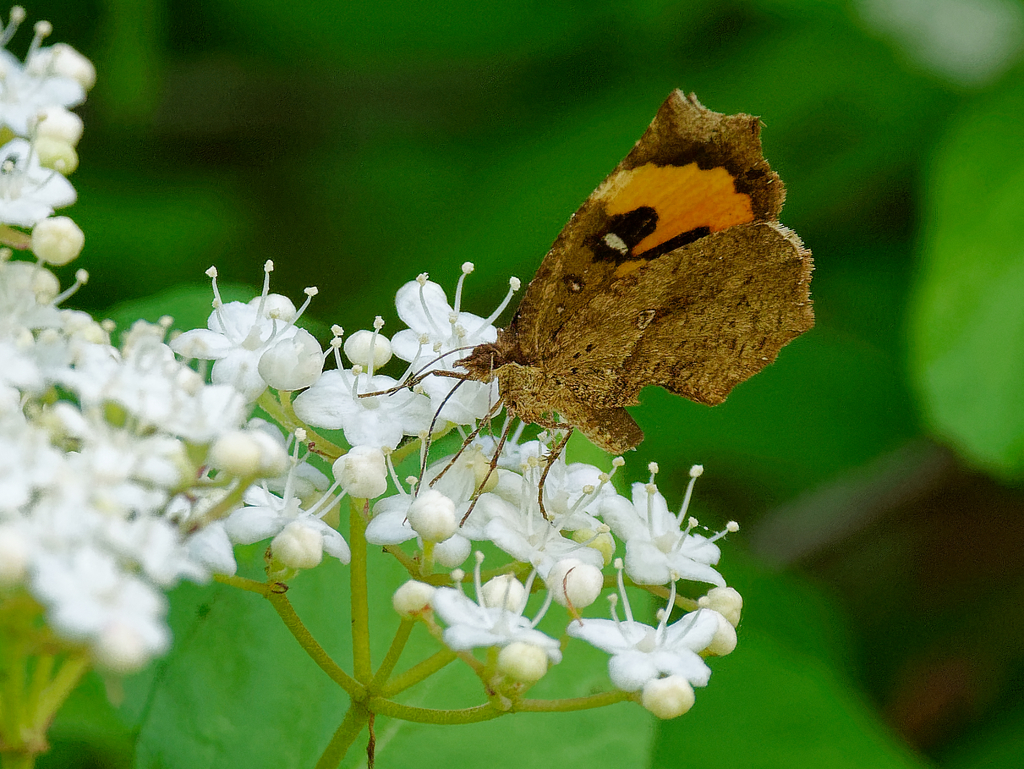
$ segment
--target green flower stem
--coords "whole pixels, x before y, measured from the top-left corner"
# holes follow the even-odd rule
[[[25,250],[31,248],[31,239],[30,235],[3,224],[0,228],[0,245],[6,246],[16,250]]]
[[[3,760],[2,765],[5,769],[9,766],[32,766],[31,762],[26,764],[14,763],[25,753],[31,758],[32,754],[25,742],[24,684],[27,673],[28,659],[26,643],[14,634],[5,639],[3,654],[0,658],[0,721],[0,754]]]
[[[430,580],[421,577],[419,563],[415,558],[407,554],[398,545],[384,545],[383,550],[396,558],[411,576],[425,582],[430,582]],[[447,575],[434,575],[440,577]]]
[[[324,672],[354,699],[361,699],[365,697],[365,690],[361,684],[337,665],[306,628],[283,592],[271,591],[265,596],[277,612],[288,629],[303,649]]]
[[[451,725],[477,723],[493,719],[503,715],[504,711],[499,710],[488,704],[457,710],[443,710],[424,708],[401,704],[384,698],[374,697],[367,702],[367,708],[376,714],[413,722],[440,725]]]
[[[23,721],[30,729],[32,724],[41,723],[38,715],[40,700],[44,691],[50,684],[56,662],[56,655],[49,653],[33,654],[35,664],[32,668],[28,687],[24,697],[23,710],[24,714]],[[45,738],[45,729],[43,733]]]
[[[511,712],[569,712],[586,710],[598,708],[630,700],[634,698],[632,694],[618,690],[582,697],[551,700],[520,700],[515,702],[511,708]]]
[[[378,691],[386,684],[398,661],[405,647],[415,622],[410,619],[403,619],[387,653],[384,660],[374,676],[373,680],[368,687],[370,691]]]
[[[91,666],[91,659],[85,651],[67,655],[48,685],[40,691],[34,706],[32,715],[36,726],[39,730],[40,739],[44,739],[46,731],[50,723]]]
[[[369,720],[371,712],[359,703],[353,702],[350,706],[342,722],[334,734],[329,744],[315,765],[316,769],[335,769],[340,763],[353,743]]]
[[[700,607],[698,601],[677,594],[674,605],[688,612],[697,610]],[[670,596],[670,592],[668,588],[661,586],[637,586],[656,596],[666,599]]]
[[[458,654],[450,649],[444,648],[428,658],[415,665],[389,681],[380,692],[381,697],[392,697],[436,673],[458,658]]]
[[[356,679],[365,686],[369,684],[373,677],[370,652],[368,587],[367,570],[367,542],[365,537],[366,521],[364,516],[368,515],[368,500],[351,499],[350,508],[350,524],[349,541],[351,552],[350,577],[354,675]]]
[[[424,540],[423,546],[419,577],[420,579],[431,574],[433,570],[434,561],[433,554],[435,543]]]
[[[275,583],[267,583],[237,576],[219,575],[215,574],[212,579],[219,583],[258,594],[265,598],[273,588]]]
[[[306,628],[292,606],[285,593],[287,587],[280,583],[266,583],[235,576],[214,575],[214,579],[220,583],[261,595],[269,601],[300,646],[322,670],[354,699],[365,699],[365,691],[362,685],[337,665]]]

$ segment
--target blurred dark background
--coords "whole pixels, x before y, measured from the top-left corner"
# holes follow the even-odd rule
[[[747,598],[751,655],[723,661],[692,714],[659,729],[652,761],[657,766],[883,766],[1015,767],[1024,765],[1024,363],[1024,4],[1015,0],[736,0],[543,2],[272,0],[57,0],[28,6],[29,22],[47,17],[56,34],[94,60],[100,77],[87,105],[73,216],[84,230],[90,283],[75,299],[86,309],[123,320],[173,311],[181,328],[202,324],[210,304],[204,269],[216,263],[223,282],[259,286],[263,261],[274,259],[273,289],[299,300],[303,286],[319,286],[311,320],[364,329],[381,313],[392,333],[400,327],[392,303],[396,288],[422,271],[453,287],[462,261],[475,261],[465,304],[486,316],[502,296],[510,274],[527,280],[567,218],[632,145],[672,87],[694,92],[711,110],[761,115],[765,154],[789,188],[782,218],[814,252],[817,326],[714,411],[650,389],[634,414],[649,436],[627,467],[635,481],[656,457],[666,491],[681,491],[690,463],[706,465],[695,499],[707,523],[740,520],[722,567]],[[88,723],[68,721],[55,734],[66,755],[92,751]],[[734,661],[744,677],[715,689]],[[781,644],[795,656],[767,652],[757,639]],[[31,35],[24,31],[10,47],[20,56]]]

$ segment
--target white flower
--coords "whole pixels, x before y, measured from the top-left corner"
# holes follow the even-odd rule
[[[738,591],[730,587],[716,587],[709,590],[707,594],[698,600],[699,607],[712,609],[723,615],[730,624],[736,627],[740,623],[743,602],[742,597]]]
[[[421,434],[429,428],[432,416],[430,402],[425,396],[403,389],[384,395],[361,398],[358,394],[389,390],[397,383],[394,379],[381,375],[370,376],[336,369],[324,373],[316,383],[296,397],[294,401],[295,414],[307,424],[328,429],[342,429],[350,445],[396,448],[404,436]]]
[[[28,135],[31,125],[40,113],[51,107],[72,107],[84,101],[86,88],[76,75],[93,65],[70,46],[62,44],[43,49],[39,45],[48,27],[37,25],[35,38],[30,46],[30,52],[24,65],[6,50],[0,51],[0,124],[7,125],[14,134],[22,136]],[[8,28],[4,35],[5,41],[13,37],[14,29]]]
[[[63,266],[75,259],[80,253],[84,244],[84,233],[70,218],[62,216],[46,218],[36,224],[31,233],[31,250],[42,260],[52,265]]]
[[[693,476],[683,507],[678,516],[669,511],[665,499],[653,484],[634,483],[632,489],[632,504],[621,497],[605,497],[600,504],[600,514],[612,531],[626,543],[625,569],[630,578],[638,584],[663,585],[669,582],[673,573],[679,578],[725,586],[725,581],[710,564],[717,564],[721,551],[714,543],[723,533],[711,539],[689,532],[697,522],[691,518],[685,531],[679,528],[684,519],[693,485]]]
[[[230,384],[251,401],[256,400],[267,388],[268,384],[260,374],[260,360],[266,352],[279,343],[292,339],[298,332],[295,322],[316,292],[315,288],[306,289],[307,301],[299,311],[287,297],[269,292],[269,275],[274,265],[269,260],[264,267],[265,275],[263,293],[246,303],[232,302],[225,304],[221,301],[216,281],[217,273],[213,267],[206,272],[212,278],[215,298],[214,311],[208,318],[207,329],[196,329],[183,333],[171,342],[172,349],[182,357],[214,361],[211,377],[214,384]]]
[[[393,595],[393,606],[398,614],[405,618],[409,618],[423,611],[428,608],[436,588],[425,583],[414,580],[409,580],[399,587]]]
[[[439,542],[446,540],[456,532],[458,525],[454,501],[435,489],[426,489],[417,495],[409,507],[407,513],[409,524],[424,541]]]
[[[648,681],[643,687],[641,700],[643,707],[659,718],[666,719],[675,718],[689,711],[695,702],[695,696],[692,685],[683,677],[676,675],[670,675],[663,678],[655,678]]]
[[[555,475],[556,499],[546,519],[538,505],[538,488],[544,465],[533,457],[522,476],[506,471],[499,471],[499,483],[493,493],[511,503],[500,507],[492,506],[476,520],[477,510],[472,513],[468,522],[474,531],[482,527],[477,538],[487,539],[521,562],[532,564],[546,581],[549,572],[556,562],[571,557],[601,569],[605,560],[599,551],[567,537],[564,533],[569,525],[574,528],[589,524],[595,529],[602,528],[601,524],[583,511],[589,502],[601,496],[601,490],[587,485],[588,492],[573,490],[572,495],[564,486],[564,461],[561,471],[556,471],[557,461],[547,479]]]
[[[280,497],[263,487],[256,486],[250,487],[243,496],[246,506],[232,513],[224,523],[225,530],[232,541],[238,544],[249,544],[276,536],[294,522],[322,537],[322,551],[347,564],[351,557],[350,549],[341,534],[318,517],[329,510],[336,500],[328,493],[311,509],[303,510],[302,500],[295,496],[290,485]],[[308,537],[302,541],[308,546]]]
[[[482,539],[484,523],[494,517],[514,516],[514,509],[510,503],[498,495],[485,491],[473,502],[476,492],[487,476],[490,466],[489,461],[477,446],[470,446],[454,457],[446,457],[429,466],[420,485],[419,495],[435,490],[453,502],[456,522],[461,522],[473,504],[473,511],[465,524],[460,526],[451,536],[438,544],[434,551],[435,560],[444,566],[455,567],[463,562],[471,550],[471,539]],[[374,544],[399,544],[418,536],[409,521],[410,508],[418,498],[399,487],[399,494],[379,500],[374,507],[374,518],[369,522],[366,532],[367,540]],[[496,471],[488,480],[484,488],[490,490],[496,489],[500,478],[506,471]]]
[[[54,105],[39,111],[40,119],[36,127],[36,138],[44,138],[63,142],[73,147],[77,145],[83,135],[84,125],[82,119],[75,113],[69,111],[60,105]]]
[[[236,476],[243,477],[247,476],[264,477],[282,475],[288,470],[288,453],[279,435],[275,435],[251,425],[247,429],[233,430],[220,435],[210,448],[207,460],[210,466]]]
[[[473,266],[466,262],[456,290],[455,307],[449,305],[444,291],[438,284],[428,281],[424,274],[400,288],[396,296],[396,306],[399,316],[409,328],[398,332],[391,341],[395,355],[411,363],[412,372],[435,371],[465,372],[453,366],[455,362],[469,354],[473,346],[497,340],[497,330],[492,324],[511,298],[511,291],[503,304],[487,319],[462,311],[460,307],[463,282]],[[497,401],[497,383],[463,382],[447,376],[429,376],[421,382],[423,390],[430,398],[432,410],[439,413],[439,418],[458,424],[469,424],[486,416]],[[457,384],[459,389],[449,397]]]
[[[436,613],[447,626],[443,635],[444,643],[454,650],[463,651],[480,647],[504,647],[514,642],[522,642],[543,650],[551,664],[557,664],[561,659],[560,645],[558,641],[535,629],[550,602],[550,597],[532,622],[522,616],[526,601],[514,610],[503,606],[489,606],[481,599],[480,603],[473,601],[460,590],[451,588],[437,588],[431,602]],[[482,596],[479,574],[479,566],[482,556],[478,554],[475,572],[475,582],[478,596]],[[529,598],[529,586],[523,592]]]
[[[375,322],[375,331],[360,330],[348,336],[343,347],[346,356],[352,364],[360,365],[366,370],[378,370],[392,358],[392,347],[388,338],[380,334],[379,330],[383,325],[383,319],[378,317]]]
[[[186,544],[189,555],[196,563],[201,565],[212,574],[233,575],[237,572],[237,564],[234,557],[233,546],[226,532],[223,521],[214,521],[199,530],[187,539]]]
[[[42,167],[36,154],[25,139],[14,139],[0,148],[0,223],[25,227],[31,227],[53,214],[55,208],[69,205],[76,200],[75,188],[59,173]]]
[[[384,494],[387,490],[387,465],[382,451],[378,448],[356,445],[334,462],[332,469],[335,477],[345,492],[353,497],[363,499],[374,499]]]
[[[578,610],[590,605],[597,599],[604,585],[603,572],[598,568],[574,558],[568,558],[557,562],[548,573],[545,581],[556,602],[563,606],[571,606]]]
[[[170,634],[163,621],[168,604],[162,594],[139,579],[124,572],[110,555],[84,544],[65,555],[42,553],[35,560],[32,581],[33,593],[47,606],[47,623],[65,638],[100,646],[99,659],[106,661],[112,656],[102,645],[111,642],[111,633],[116,632],[122,639],[117,645],[124,649],[123,634],[130,633],[132,640],[132,665],[122,664],[122,668],[137,669],[150,658],[164,653],[170,645]]]
[[[620,570],[620,588],[627,619],[621,622],[613,613],[613,620],[588,619],[571,623],[567,631],[569,636],[582,640],[611,655],[609,663],[609,675],[614,685],[622,691],[633,692],[642,689],[649,681],[666,676],[679,676],[696,686],[707,686],[711,671],[698,654],[709,646],[719,628],[719,615],[711,610],[701,609],[686,615],[671,625],[667,625],[668,611],[662,609],[659,625],[653,627],[634,620],[624,591]],[[674,604],[675,593],[673,588],[668,605],[669,609]]]
[[[324,362],[323,353],[315,337],[304,329],[297,329],[293,335],[283,337],[268,348],[259,359],[258,370],[261,378],[271,387],[278,390],[295,391],[305,388],[315,383],[322,373]]]
[[[122,359],[113,348],[97,345],[81,350],[75,367],[54,375],[61,384],[77,393],[85,407],[101,407],[105,404],[116,403],[130,413],[144,426],[152,425],[192,442],[203,443],[239,426],[245,415],[245,399],[233,388],[226,385],[206,385],[196,373],[175,359],[171,349],[163,343],[140,339]]]

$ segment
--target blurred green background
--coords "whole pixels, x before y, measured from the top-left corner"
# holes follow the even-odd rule
[[[297,0],[65,0],[31,5],[28,19],[48,18],[61,39],[93,58],[100,78],[86,108],[74,217],[87,234],[88,286],[75,298],[83,308],[124,320],[173,312],[182,328],[202,325],[210,304],[204,269],[216,263],[224,282],[259,286],[262,262],[274,259],[273,289],[299,300],[303,286],[319,286],[310,320],[355,330],[383,314],[392,332],[400,326],[391,303],[396,288],[422,271],[452,287],[463,260],[477,263],[466,292],[468,309],[490,313],[512,274],[527,280],[569,215],[632,146],[672,87],[694,92],[712,110],[762,116],[764,152],[789,189],[782,218],[814,252],[817,326],[713,411],[651,389],[634,413],[649,437],[626,467],[634,481],[656,457],[665,491],[680,491],[690,463],[705,464],[695,502],[706,523],[737,519],[743,528],[727,542],[722,570],[748,601],[737,652],[715,664],[711,685],[684,719],[656,725],[638,709],[620,705],[605,722],[554,715],[501,719],[494,732],[392,732],[379,766],[410,765],[404,750],[440,743],[437,766],[522,766],[526,744],[542,746],[539,765],[751,767],[1024,767],[1024,107],[1024,5],[1014,0],[759,0],[476,2]],[[201,619],[229,597],[185,587],[174,595],[176,651],[140,679],[126,682],[124,706],[112,709],[97,678],[58,720],[47,766],[312,766],[341,715],[339,700],[310,709],[319,681],[287,709],[272,696],[266,668],[297,652],[289,638],[260,665],[201,668],[211,689],[233,693],[200,727],[182,728],[181,713],[159,707],[178,670],[189,670],[184,640],[217,636]],[[253,599],[221,628],[228,651],[252,615],[270,610]],[[255,747],[250,738],[269,719],[302,733]],[[164,749],[201,732],[202,751]],[[28,33],[10,47],[22,54]]]

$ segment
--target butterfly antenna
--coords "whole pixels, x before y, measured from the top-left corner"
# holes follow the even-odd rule
[[[553,465],[563,451],[574,430],[572,426],[569,425],[565,435],[553,450],[549,451],[545,465],[538,486],[538,500],[540,511],[545,520],[550,522],[551,518],[547,515],[543,501],[543,495],[545,483],[550,470]]]
[[[466,512],[460,522],[459,527],[463,526],[474,509],[485,487],[491,476],[496,470],[498,461],[511,429],[512,421],[510,418],[506,422],[492,458],[487,472],[479,486]]]
[[[358,394],[357,397],[362,398],[390,395],[401,390],[413,387],[431,375],[444,376],[465,381],[470,379],[468,373],[427,370],[450,354],[474,349],[474,346],[464,346],[444,352],[429,361],[407,379],[386,390]]]
[[[426,468],[427,459],[431,442],[431,437],[433,434],[441,412],[452,397],[459,388],[466,380],[461,380],[455,384],[442,401],[438,409],[434,414],[429,426],[426,437],[424,441],[424,449],[422,453],[420,472],[419,476],[421,480],[424,476]]]

